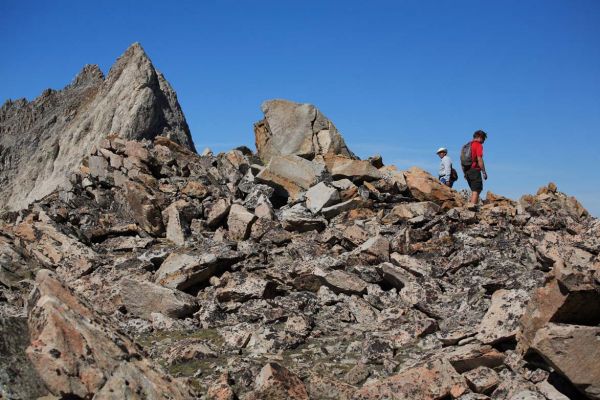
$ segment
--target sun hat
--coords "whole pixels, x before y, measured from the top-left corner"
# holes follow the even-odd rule
[[[440,147],[436,152],[436,154],[439,154],[441,152],[446,152],[446,153],[448,152],[446,148],[444,147]]]

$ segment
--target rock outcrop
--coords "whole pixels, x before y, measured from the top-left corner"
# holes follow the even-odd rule
[[[314,105],[297,103],[280,99],[266,101],[261,105],[265,118],[257,123],[254,127],[258,156],[266,163],[276,156],[296,155],[311,160],[318,156],[333,155],[340,155],[352,158],[356,158],[346,145],[343,138],[331,121],[324,116]]]
[[[199,156],[181,141],[161,136],[141,141],[110,135],[96,143],[65,185],[18,212],[2,213],[0,228],[0,397],[33,398],[48,394],[63,398],[353,399],[531,399],[600,398],[598,373],[600,308],[600,222],[552,184],[517,202],[491,193],[477,210],[465,206],[464,197],[418,167],[402,172],[377,157],[359,161],[343,146],[315,146],[314,137],[335,131],[314,108],[286,103],[275,129],[305,137],[290,148],[274,140],[256,154],[244,147],[215,155],[208,151]],[[27,331],[28,337],[14,338],[16,330]]]
[[[97,65],[86,65],[69,86],[59,91],[48,89],[30,103],[25,100],[7,101],[0,109],[0,206],[9,209],[18,209],[48,194],[61,185],[66,184],[70,173],[79,166],[83,157],[107,135],[112,134],[127,139],[151,139],[160,134],[190,149],[194,147],[187,123],[179,105],[176,94],[160,72],[156,70],[140,45],[135,42],[114,64],[105,79]]]
[[[37,275],[37,289],[32,295],[28,322],[30,333],[30,345],[27,349],[27,355],[50,392],[55,395],[84,398],[130,398],[134,396],[141,398],[160,398],[185,399],[191,397],[183,388],[165,375],[160,368],[144,357],[140,349],[126,337],[110,326],[110,322],[98,315],[86,304],[82,302],[48,270],[40,270]]]
[[[39,377],[38,393],[69,393],[83,397],[110,389],[123,394],[123,379],[147,392],[192,397],[179,391],[207,390],[215,398],[387,398],[534,398],[548,394],[597,398],[596,358],[600,302],[599,224],[556,189],[516,202],[492,194],[477,212],[462,207],[459,194],[436,187],[439,183],[419,169],[406,173],[378,164],[381,177],[369,181],[360,176],[334,180],[323,163],[324,171],[311,186],[282,202],[275,183],[260,178],[261,166],[253,154],[239,150],[201,156],[166,138],[158,137],[151,143],[112,137],[99,143],[67,188],[57,190],[18,214],[5,214],[0,237],[0,312],[22,319],[32,276],[40,270],[28,314],[31,339],[19,376],[3,364],[0,379],[22,382],[17,388],[23,396],[25,384]],[[158,363],[181,379],[174,384],[159,377]],[[85,342],[96,359],[80,358],[76,344]],[[14,360],[24,360],[23,344],[10,344]],[[57,368],[67,371],[58,378],[52,375]],[[418,174],[418,192],[411,174]],[[133,344],[140,342],[148,356]],[[556,206],[566,200],[572,207]]]

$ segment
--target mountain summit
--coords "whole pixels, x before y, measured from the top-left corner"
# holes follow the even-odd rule
[[[157,71],[139,43],[134,43],[117,60],[105,79],[97,65],[86,65],[69,86],[59,91],[47,89],[37,98],[30,102],[24,99],[14,101],[8,100],[0,109],[0,164],[2,172],[0,179],[0,205],[8,209],[19,209],[51,192],[66,181],[70,172],[80,164],[83,157],[109,133],[128,139],[151,139],[157,136],[165,136],[177,143],[195,151],[190,131],[174,91],[161,73]]]

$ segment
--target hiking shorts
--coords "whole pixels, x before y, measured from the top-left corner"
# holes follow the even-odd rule
[[[473,168],[466,171],[465,176],[471,190],[475,192],[482,192],[483,188],[483,182],[482,175],[481,171]]]
[[[450,187],[452,187],[454,182],[451,179],[448,185],[448,183],[444,177],[439,177],[439,181],[442,183],[446,185],[446,184]]]

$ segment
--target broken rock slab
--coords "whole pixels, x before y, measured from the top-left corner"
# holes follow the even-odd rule
[[[184,246],[186,237],[190,234],[190,226],[192,219],[198,217],[201,213],[200,209],[186,200],[178,200],[173,203],[162,212],[163,220],[166,221],[166,237],[174,243],[180,246]]]
[[[398,290],[402,299],[408,303],[408,304],[415,305],[425,300],[426,296],[425,291],[417,281],[417,278],[404,269],[395,266],[388,262],[384,262],[376,267],[381,272],[382,280]]]
[[[109,320],[93,311],[90,306],[79,299],[48,270],[39,270],[36,279],[36,288],[30,299],[31,307],[29,311],[28,322],[30,333],[30,345],[27,350],[27,354],[49,391],[56,396],[67,397],[90,398],[94,395],[98,398],[129,398],[135,394],[143,398],[159,398],[186,399],[192,396],[181,385],[177,384],[156,365],[144,357],[142,352],[129,338],[118,331]]]
[[[397,192],[402,193],[406,191],[408,187],[406,181],[406,179],[403,172],[397,170],[396,166],[390,165],[391,166],[386,166],[379,168],[379,172],[381,173],[384,180],[389,182],[393,184],[396,188]]]
[[[327,225],[327,221],[322,218],[314,216],[300,204],[293,205],[293,207],[283,210],[280,218],[283,228],[288,231],[306,232],[315,230],[321,232]]]
[[[242,273],[238,273],[225,276],[221,279],[222,286],[218,287],[216,293],[216,297],[219,302],[227,302],[231,301],[238,302],[244,302],[253,299],[259,299],[271,297],[274,293],[277,286],[275,282],[263,279],[255,275]]]
[[[487,345],[483,345],[476,343],[472,343],[454,348],[449,348],[450,350],[444,352],[442,356],[450,362],[457,372],[462,373],[483,366],[490,368],[494,368],[503,364],[506,356],[492,347]]]
[[[408,189],[415,198],[421,201],[432,201],[439,205],[444,209],[448,209],[463,205],[464,201],[460,194],[442,183],[427,172],[417,167],[413,167],[404,172]]]
[[[335,270],[322,276],[325,285],[329,287],[335,294],[343,293],[351,295],[353,294],[360,295],[366,293],[367,289],[367,283],[355,275],[341,270]]]
[[[229,229],[230,238],[237,241],[241,240],[245,240],[249,237],[252,225],[257,217],[241,205],[237,204],[232,204],[227,221],[227,225]]]
[[[348,157],[333,155],[329,155],[325,157],[325,163],[329,172],[334,179],[342,179],[346,178],[354,182],[371,181],[381,179],[382,175],[377,168],[373,167],[367,160],[359,160]]]
[[[185,290],[199,284],[207,282],[211,276],[218,272],[223,272],[229,267],[241,259],[241,255],[236,252],[228,250],[224,250],[217,255],[212,253],[200,255],[192,253],[180,252],[176,252],[169,255],[161,265],[155,274],[155,282],[165,287],[174,289]]]
[[[364,229],[357,225],[352,225],[343,231],[343,238],[353,245],[358,246],[366,241],[370,238],[371,234]]]
[[[600,399],[600,370],[598,362],[600,358],[600,327],[572,325],[553,323],[549,323],[537,332],[530,348],[540,355],[557,371],[566,378],[587,397],[591,399]]]
[[[288,155],[284,156],[276,156],[272,158],[264,169],[257,174],[256,180],[264,183],[274,188],[277,195],[288,198],[293,201],[299,198],[301,194],[316,184],[321,181],[326,171],[323,164],[307,160],[301,157],[294,155]]]
[[[326,118],[316,107],[310,104],[304,104],[279,99],[265,101],[261,107],[265,118],[254,126],[257,152],[262,161],[267,163],[275,156],[295,155],[309,159],[313,159],[316,155],[339,154],[355,158],[353,154],[347,147],[341,135],[331,121]]]
[[[153,312],[158,312],[172,318],[184,318],[191,315],[199,309],[196,298],[185,293],[171,289],[146,281],[141,281],[128,278],[123,278],[118,285],[120,298],[127,311],[136,316],[149,320]]]
[[[518,337],[518,349],[522,354],[527,351],[538,330],[544,327],[548,322],[565,323],[580,325],[597,325],[600,321],[600,295],[598,295],[599,286],[592,281],[581,281],[572,275],[568,275],[564,281],[552,279],[543,287],[536,289],[533,293],[520,322],[521,328]]]
[[[338,191],[336,188],[329,186],[323,182],[321,182],[316,185],[312,187],[307,191],[305,195],[306,199],[306,205],[309,210],[315,214],[319,212],[322,208],[329,206],[336,203],[340,201],[340,196]]]
[[[500,289],[493,293],[490,306],[487,312],[480,323],[476,337],[479,341],[485,344],[493,344],[501,342],[514,340],[519,330],[520,319],[525,311],[526,306],[529,299],[529,295],[527,291],[521,289],[517,290],[510,290]]]
[[[369,239],[358,247],[354,252],[357,253],[360,260],[369,264],[375,264],[381,262],[388,262],[390,258],[390,244],[387,238],[380,235],[378,235]]]
[[[401,220],[409,220],[416,217],[423,217],[427,220],[431,219],[439,212],[440,208],[438,205],[430,201],[423,201],[425,202],[408,203],[400,204],[394,207],[386,217],[385,216],[384,222],[395,223]]]
[[[156,197],[151,193],[141,184],[131,181],[127,181],[125,185],[125,197],[127,201],[130,212],[142,229],[154,236],[159,236],[164,233],[164,226],[161,213],[161,210]]]
[[[331,181],[331,185],[338,190],[340,195],[340,200],[343,202],[347,201],[353,198],[357,195],[358,191],[358,187],[348,179],[342,179],[340,180],[336,180],[332,182]]]
[[[213,229],[217,228],[224,221],[228,214],[230,210],[231,206],[231,200],[224,198],[220,198],[209,207],[206,221],[208,226]]]
[[[432,271],[432,267],[424,262],[421,261],[414,257],[407,255],[394,252],[390,256],[390,262],[395,265],[407,271],[413,275],[417,277],[423,277],[430,276]]]
[[[325,218],[330,219],[335,217],[343,212],[353,210],[362,207],[364,204],[364,200],[360,197],[355,197],[351,199],[328,207],[321,208],[321,213]]]

